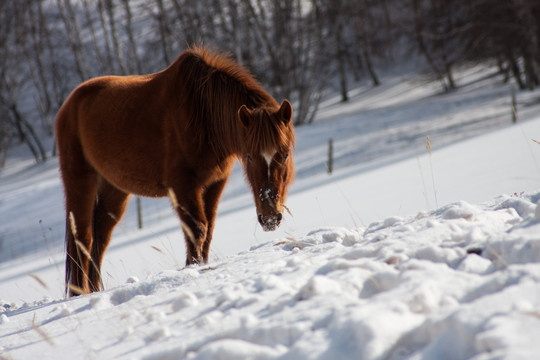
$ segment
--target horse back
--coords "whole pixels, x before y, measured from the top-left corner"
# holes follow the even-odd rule
[[[167,141],[166,133],[170,132],[169,125],[172,111],[165,105],[167,101],[161,98],[159,86],[152,85],[152,76],[108,76],[92,79],[79,85],[68,98],[58,113],[56,121],[57,139],[60,157],[67,156],[68,149],[77,147],[81,149],[83,160],[108,181],[123,191],[148,196],[162,196],[167,194],[164,184]]]

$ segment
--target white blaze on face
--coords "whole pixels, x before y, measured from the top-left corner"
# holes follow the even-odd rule
[[[277,151],[273,150],[272,152],[268,153],[263,153],[261,154],[262,156],[265,160],[267,164],[267,170],[268,180],[270,180],[270,173],[271,165],[273,158]]]

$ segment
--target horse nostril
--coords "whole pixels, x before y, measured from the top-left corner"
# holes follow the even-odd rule
[[[261,214],[258,215],[258,220],[261,225],[263,224],[263,215]]]
[[[280,222],[281,221],[283,216],[282,217],[282,213],[278,213],[277,216],[277,221]]]

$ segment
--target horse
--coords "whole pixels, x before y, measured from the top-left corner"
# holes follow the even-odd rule
[[[144,75],[106,76],[90,79],[75,88],[58,111],[55,126],[60,171],[65,193],[66,227],[65,287],[68,297],[102,290],[100,270],[105,252],[110,242],[113,229],[122,218],[130,194],[149,197],[169,197],[179,218],[186,245],[186,265],[207,263],[220,198],[236,160],[240,162],[253,194],[258,220],[264,231],[274,231],[282,222],[288,188],[294,177],[293,153],[295,137],[292,121],[293,111],[291,103],[286,99],[280,104],[265,90],[249,71],[226,54],[199,46],[186,49],[172,64],[160,72]]]

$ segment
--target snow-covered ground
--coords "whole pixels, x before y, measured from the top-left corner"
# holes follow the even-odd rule
[[[17,148],[0,176],[0,327],[0,358],[251,359],[530,359],[540,353],[540,213],[540,145],[531,140],[540,140],[539,93],[519,93],[519,124],[510,124],[510,91],[488,69],[474,68],[462,72],[460,90],[441,96],[436,84],[424,83],[416,77],[387,79],[380,88],[358,87],[347,105],[330,98],[325,101],[315,124],[297,129],[296,178],[287,204],[292,213],[277,232],[265,233],[258,228],[254,207],[239,167],[235,170],[220,206],[210,264],[183,269],[184,251],[178,223],[167,200],[143,199],[144,229],[137,230],[133,206],[115,232],[103,269],[107,291],[67,300],[63,299],[63,211],[62,194],[56,161],[36,166]],[[334,174],[326,174],[327,140],[334,138]],[[427,135],[431,143],[431,154],[425,149]]]

